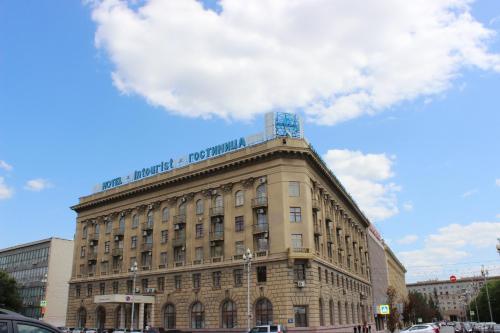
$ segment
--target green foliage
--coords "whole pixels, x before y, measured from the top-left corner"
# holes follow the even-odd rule
[[[442,319],[442,316],[439,310],[438,303],[430,296],[428,300],[423,294],[415,291],[410,291],[408,297],[408,298],[404,305],[403,319],[406,324],[417,323],[418,318],[422,318],[422,322],[430,322]]]
[[[397,327],[398,327],[400,314],[396,306],[396,301],[397,293],[395,289],[391,286],[389,286],[387,290],[387,304],[389,305],[390,309],[390,314],[388,315],[387,322],[387,326],[389,330],[391,333],[395,331]]]
[[[480,291],[476,298],[471,301],[469,305],[471,310],[476,311],[476,301],[477,303],[477,312],[473,319],[476,320],[478,314],[479,316],[479,321],[488,322],[490,321],[490,316],[486,291],[486,287],[484,285]],[[500,322],[500,280],[493,281],[488,281],[488,288],[490,299],[492,314],[494,322]]]
[[[0,307],[15,311],[21,310],[22,302],[18,291],[18,287],[15,279],[11,278],[5,271],[0,271]]]

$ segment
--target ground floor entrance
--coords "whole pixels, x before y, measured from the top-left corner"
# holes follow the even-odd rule
[[[147,326],[151,326],[154,315],[154,296],[128,295],[113,294],[111,295],[100,295],[94,297],[94,303],[99,304],[96,309],[95,326],[98,330],[105,330],[106,312],[104,308],[101,304],[115,304],[116,306],[114,313],[114,322],[115,328],[129,328],[142,330]]]

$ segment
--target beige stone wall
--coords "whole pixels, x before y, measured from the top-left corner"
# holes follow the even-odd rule
[[[398,302],[402,303],[407,299],[408,293],[406,286],[405,275],[406,271],[399,262],[395,259],[393,254],[391,250],[386,246],[386,252],[388,275],[388,282],[389,286],[395,287],[398,297]]]

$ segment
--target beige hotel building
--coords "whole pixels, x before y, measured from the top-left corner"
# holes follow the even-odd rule
[[[71,208],[77,213],[74,257],[68,304],[67,325],[73,327],[118,328],[131,326],[132,306],[134,302],[133,327],[142,328],[146,326],[183,329],[196,332],[245,331],[247,327],[247,296],[250,304],[250,326],[272,323],[285,325],[294,332],[353,332],[353,326],[373,323],[370,271],[367,242],[367,229],[369,222],[346,191],[305,139],[273,136],[275,138],[235,149],[229,152],[83,197]],[[246,248],[251,250],[250,291],[247,295],[247,268],[243,259]],[[137,265],[134,291],[134,273],[130,271],[135,261]]]

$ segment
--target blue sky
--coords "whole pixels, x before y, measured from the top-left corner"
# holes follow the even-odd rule
[[[329,35],[329,18],[312,25],[311,15],[320,15],[316,8],[273,8],[275,21],[292,16],[300,27],[276,28],[276,22],[258,21],[251,16],[263,8],[245,8],[245,4],[219,5],[217,13],[178,6],[140,2],[129,8],[106,1],[94,5],[65,1],[4,1],[0,3],[0,243],[3,247],[51,236],[73,238],[76,216],[69,208],[83,195],[89,194],[95,184],[172,156],[176,156],[239,136],[259,132],[263,127],[263,113],[272,110],[298,111],[305,120],[305,136],[325,158],[409,269],[408,280],[476,273],[484,262],[494,274],[500,274],[500,259],[493,246],[500,235],[500,112],[500,3],[495,0],[472,2],[470,9],[448,8],[447,13],[468,13],[484,30],[471,35],[467,19],[454,21],[459,43],[445,44],[452,38],[443,34],[443,41],[435,45],[432,38],[407,43],[390,44],[381,49],[350,29],[342,30],[342,36]],[[441,30],[430,32],[417,14],[405,14],[414,25],[411,35],[439,35]],[[334,57],[323,57],[319,51],[325,40],[333,40]],[[366,14],[355,8],[343,8],[348,14],[365,19]],[[380,27],[389,31],[404,29],[396,19],[394,25]],[[159,24],[138,25],[164,21],[179,24],[164,28]],[[457,59],[433,54],[460,54]],[[358,26],[356,31],[370,31],[371,27]],[[384,43],[382,34],[370,37]],[[360,70],[355,76],[343,68]]]

